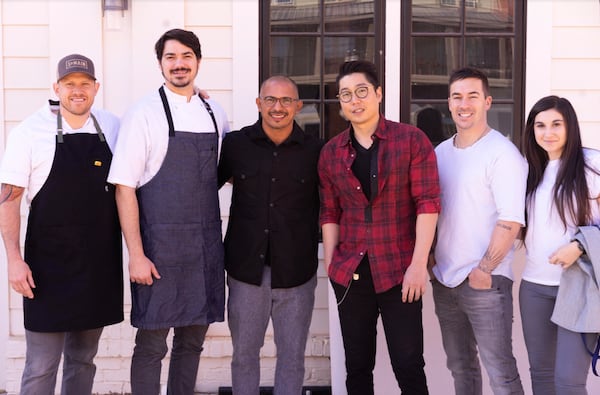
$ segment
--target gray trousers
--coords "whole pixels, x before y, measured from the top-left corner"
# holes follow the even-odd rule
[[[524,395],[515,359],[512,352],[512,325],[513,319],[512,280],[501,275],[492,275],[492,287],[484,291],[471,288],[467,279],[455,288],[448,288],[436,280],[432,281],[435,311],[440,323],[443,344],[447,357],[447,365],[454,379],[455,393],[459,395],[479,395],[483,394],[481,371],[478,354],[488,374],[492,390],[495,395]]]
[[[258,395],[260,378],[260,350],[264,344],[264,339],[269,320],[272,319],[277,356],[274,387],[274,395],[301,395],[304,376],[304,356],[314,303],[314,293],[317,281],[316,275],[306,283],[296,287],[283,289],[271,289],[271,269],[266,265],[261,286],[251,285],[228,277],[229,294],[228,303],[228,322],[231,333],[233,346],[233,357],[231,365],[232,375],[232,387],[234,395]]]
[[[587,395],[586,385],[591,359],[584,346],[581,335],[558,326],[550,320],[554,307],[559,286],[549,286],[532,283],[523,280],[520,287],[519,296],[522,324],[528,355],[532,385],[534,395]],[[589,348],[595,346],[596,335],[590,334],[585,336]]]
[[[63,370],[63,376],[61,390],[61,395],[80,395],[91,394],[96,368],[93,361],[98,349],[98,344],[103,328],[89,330],[68,332],[35,332],[26,330],[26,361],[22,379],[20,395],[54,395],[58,368],[62,356],[64,353]]]

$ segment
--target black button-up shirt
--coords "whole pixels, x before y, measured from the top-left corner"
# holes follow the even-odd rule
[[[322,141],[305,133],[296,123],[289,138],[280,145],[275,145],[264,132],[260,120],[255,124],[227,134],[223,142],[219,167],[219,186],[231,179],[233,187],[230,215],[225,241],[225,266],[229,275],[239,281],[257,285],[261,285],[263,268],[268,263],[271,267],[271,288],[287,288],[301,285],[313,277],[317,268],[319,198],[317,166]]]

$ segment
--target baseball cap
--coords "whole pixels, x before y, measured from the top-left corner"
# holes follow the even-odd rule
[[[95,69],[92,60],[82,55],[78,54],[72,54],[64,57],[58,62],[57,75],[57,82],[63,78],[72,73],[83,73],[89,76],[95,80]]]

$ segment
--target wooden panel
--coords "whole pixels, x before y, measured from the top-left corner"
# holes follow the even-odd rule
[[[200,26],[228,26],[232,25],[232,1],[214,0],[185,0],[185,24],[189,26],[195,25]]]
[[[40,58],[5,58],[4,65],[5,88],[10,89],[48,89],[53,81],[48,81],[48,71],[50,68],[48,57]]]
[[[26,1],[2,1],[2,13],[4,25],[33,25],[48,24],[49,16],[49,8],[50,0],[30,0]]]
[[[3,57],[45,57],[49,56],[49,29],[47,25],[26,25],[21,26],[5,26],[3,30]]]

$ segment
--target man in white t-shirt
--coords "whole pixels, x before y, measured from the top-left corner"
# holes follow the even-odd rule
[[[119,119],[109,112],[91,108],[99,88],[92,60],[80,54],[70,54],[58,62],[57,81],[52,85],[58,101],[52,100],[11,131],[0,169],[1,194],[0,201],[0,223],[8,264],[8,279],[14,291],[23,296],[26,355],[20,395],[54,394],[61,355],[63,360],[62,394],[91,394],[96,368],[93,362],[103,327],[123,321],[122,241],[115,201],[115,187],[106,182],[119,127]],[[24,253],[20,249],[21,205],[23,195],[29,208]]]
[[[503,135],[487,124],[487,112],[492,104],[487,77],[480,70],[466,68],[453,72],[449,82],[449,108],[458,132],[436,148],[442,198],[442,209],[439,217],[433,274],[433,291],[436,313],[440,323],[444,348],[447,355],[447,364],[453,375],[456,394],[477,395],[482,393],[482,380],[478,352],[487,371],[494,394],[524,394],[512,349],[512,262],[514,241],[524,223],[524,203],[527,168],[524,160],[514,145]]]

